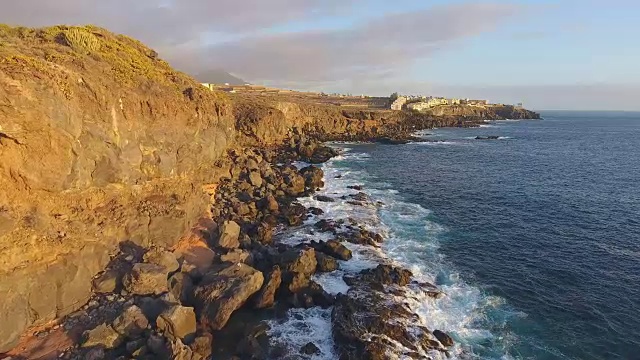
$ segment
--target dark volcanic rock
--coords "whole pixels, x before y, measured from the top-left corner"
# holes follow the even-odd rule
[[[367,245],[371,246],[378,247],[383,240],[382,235],[375,233],[363,229],[354,231],[344,235],[339,236],[338,240],[343,240],[351,243],[363,245]]]
[[[406,296],[402,287],[409,282],[410,271],[386,265],[381,265],[377,268],[363,271],[354,277],[345,277],[345,281],[351,286],[347,294],[338,294],[332,312],[332,332],[340,359],[363,359],[414,358],[428,358],[431,351],[446,351],[433,337],[429,330],[419,324],[418,317],[403,302],[395,300],[397,295]],[[382,284],[397,285],[391,288],[385,288]],[[397,343],[401,344],[404,348],[398,347]]]
[[[366,202],[370,200],[369,196],[365,193],[361,192],[358,193],[353,195],[349,195],[351,198],[357,201],[362,202]]]
[[[219,233],[219,237],[215,245],[222,248],[233,249],[238,248],[240,245],[239,241],[240,227],[236,222],[232,221],[225,221],[220,227]]]
[[[478,136],[474,139],[479,140],[497,140],[501,137],[493,135],[491,136],[485,136],[487,137]]]
[[[273,306],[275,301],[274,299],[277,291],[281,284],[281,271],[279,266],[275,265],[270,272],[266,275],[264,284],[260,290],[256,295],[254,299],[254,307],[259,309],[263,308],[267,308]]]
[[[191,340],[195,337],[196,329],[196,316],[193,308],[175,305],[161,313],[156,320],[156,325],[158,329],[162,331],[165,336],[172,340],[178,339],[183,340],[187,339]]]
[[[307,213],[306,208],[302,205],[298,203],[292,203],[282,210],[283,216],[287,222],[291,226],[297,226],[302,225],[303,221],[307,218]]]
[[[316,228],[321,232],[332,232],[335,234],[337,230],[341,225],[341,224],[333,220],[329,220],[323,219],[315,223],[314,226]]]
[[[283,271],[310,275],[314,273],[317,265],[315,254],[315,250],[311,247],[306,249],[292,249],[286,252],[281,255],[280,263]]]
[[[311,342],[309,342],[300,349],[300,351],[302,354],[309,355],[317,355],[321,353],[320,349],[313,343]]]
[[[304,168],[300,170],[300,174],[305,180],[305,187],[313,191],[320,188],[324,186],[323,178],[324,174],[322,169],[312,165]]]
[[[168,291],[167,280],[167,271],[162,265],[139,263],[134,265],[130,272],[126,274],[123,280],[124,289],[130,294],[143,295],[149,295],[154,294],[158,295]]]
[[[332,326],[333,334],[340,359],[389,359],[388,352],[392,351],[395,346],[389,343],[386,337],[395,341],[414,351],[418,351],[419,341],[422,334],[406,325],[411,323],[413,316],[407,309],[398,304],[390,304],[378,293],[365,291],[364,293],[358,292],[358,296],[353,296],[338,294],[332,313]]]
[[[453,346],[454,342],[452,338],[447,334],[442,331],[438,330],[433,330],[433,334],[436,338],[442,345],[446,347],[450,347]]]
[[[384,264],[380,264],[376,268],[363,270],[361,273],[355,276],[345,276],[344,280],[349,285],[355,285],[359,283],[365,283],[372,288],[380,290],[385,285],[390,285],[405,286],[411,282],[412,273],[409,270]]]
[[[339,242],[335,240],[330,240],[326,242],[313,242],[309,245],[317,250],[335,258],[346,261],[351,259],[353,255],[351,251]]]
[[[334,258],[321,252],[317,251],[315,252],[317,263],[317,272],[331,272],[339,269],[339,265],[338,261]]]
[[[335,301],[335,298],[324,290],[320,285],[309,279],[306,286],[299,288],[290,298],[290,304],[295,307],[308,308],[316,306],[327,308],[333,305]]]
[[[396,138],[383,137],[381,138],[375,139],[378,143],[390,145],[397,145],[406,144],[410,142],[411,140],[403,138]]]
[[[264,280],[263,274],[247,265],[239,263],[221,268],[215,269],[206,274],[197,288],[195,292],[195,298],[196,308],[200,316],[200,322],[205,326],[214,330],[218,330],[222,329],[229,319],[232,313],[243,305],[251,295],[260,290]]]
[[[311,207],[309,208],[308,209],[309,213],[310,213],[317,216],[317,215],[321,215],[325,213],[324,212],[322,209],[315,207]]]
[[[113,321],[112,326],[114,330],[124,337],[134,338],[140,335],[147,327],[149,323],[142,310],[137,306],[134,305],[129,307]]]
[[[267,333],[270,328],[266,323],[262,322],[248,329],[242,338],[238,343],[236,350],[237,354],[240,355],[241,359],[268,359],[270,349],[269,344],[269,338]]]
[[[335,199],[332,198],[328,196],[320,195],[318,195],[313,198],[316,200],[322,202],[335,202]]]

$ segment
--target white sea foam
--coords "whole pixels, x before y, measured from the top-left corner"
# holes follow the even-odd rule
[[[453,141],[424,141],[422,142],[413,142],[408,144],[412,145],[429,146],[433,146],[452,145],[461,145],[461,143]]]
[[[306,356],[307,359],[320,360],[334,360],[338,358],[335,352],[333,339],[331,333],[331,309],[324,309],[317,307],[309,309],[292,309],[288,311],[287,317],[283,320],[275,320],[270,323],[271,328],[269,335],[279,343],[286,346],[291,354],[298,354],[301,348],[308,343],[312,342],[319,348],[321,353],[317,355]],[[301,357],[293,356],[290,359],[298,359]]]
[[[278,241],[293,245],[314,240],[327,240],[333,237],[330,233],[323,234],[312,230],[312,224],[321,219],[353,219],[367,229],[381,234],[385,239],[381,248],[344,243],[354,253],[351,261],[340,261],[340,270],[325,274],[318,274],[313,278],[328,292],[334,294],[347,292],[349,287],[343,280],[344,274],[354,274],[383,262],[390,262],[409,268],[417,281],[435,284],[446,296],[436,300],[419,287],[410,287],[403,301],[419,316],[418,323],[430,329],[438,329],[448,332],[457,342],[450,352],[452,359],[470,358],[471,345],[494,337],[490,331],[476,325],[483,320],[487,309],[499,306],[499,302],[486,297],[480,290],[464,283],[457,274],[448,267],[439,250],[439,239],[448,230],[431,219],[431,211],[419,205],[404,201],[395,190],[389,189],[389,184],[380,183],[366,172],[349,168],[345,162],[366,161],[369,156],[349,149],[323,165],[327,186],[318,193],[336,198],[337,202],[318,202],[311,197],[300,199],[302,205],[322,208],[324,214],[309,220],[300,228],[288,230],[277,237]],[[286,321],[271,321],[271,334],[277,341],[289,344],[292,350],[297,350],[311,340],[322,350],[322,355],[313,359],[337,359],[331,334],[330,310],[313,309],[291,309]],[[358,192],[346,186],[364,184],[363,192],[368,194],[373,202],[380,201],[385,205],[365,207],[350,204],[338,198]],[[435,359],[445,359],[444,355],[438,352],[429,355]]]

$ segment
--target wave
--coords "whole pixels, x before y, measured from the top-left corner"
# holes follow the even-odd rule
[[[502,301],[498,298],[485,296],[483,292],[461,280],[459,274],[449,267],[439,249],[441,237],[449,230],[432,219],[432,212],[418,204],[404,201],[397,191],[391,191],[389,184],[379,182],[365,171],[356,170],[349,166],[351,161],[366,161],[368,155],[345,149],[340,156],[322,165],[327,180],[326,185],[318,194],[337,198],[357,192],[346,187],[350,185],[364,184],[364,190],[374,203],[380,202],[379,206],[363,207],[340,201],[332,202],[319,202],[310,197],[299,199],[303,205],[321,208],[325,213],[308,220],[306,225],[279,235],[276,240],[293,245],[314,240],[328,240],[332,235],[310,232],[310,226],[320,219],[353,219],[367,229],[381,234],[385,240],[381,248],[344,243],[354,254],[350,261],[340,261],[340,270],[330,273],[318,274],[313,277],[327,292],[335,294],[348,292],[349,287],[343,280],[344,274],[353,274],[368,268],[372,268],[383,262],[399,265],[409,269],[413,272],[416,281],[436,284],[446,295],[440,299],[434,299],[422,289],[410,287],[402,301],[408,305],[419,317],[417,321],[428,328],[446,330],[456,341],[456,345],[450,350],[451,359],[475,358],[474,349],[497,341],[487,324],[487,313],[501,307]],[[311,341],[315,342],[322,352],[311,359],[338,359],[333,349],[330,320],[330,310],[308,309],[291,309],[284,321],[271,321],[270,335],[279,343],[287,344],[293,352]],[[444,359],[444,354],[429,354],[435,359]],[[312,334],[304,334],[310,326],[316,328]]]
[[[421,142],[414,142],[407,144],[410,145],[431,146],[453,145],[462,145],[462,143],[453,141],[423,141]]]
[[[468,137],[464,137],[464,139],[469,140],[504,140],[513,139],[513,137],[507,136],[498,136],[497,138],[491,139],[478,139],[477,136],[466,136]]]

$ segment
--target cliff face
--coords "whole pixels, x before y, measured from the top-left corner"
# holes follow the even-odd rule
[[[507,119],[539,119],[540,115],[532,111],[519,107],[507,105],[498,105],[482,107],[474,106],[459,105],[455,106],[440,106],[433,108],[426,112],[426,114],[437,116],[455,116],[482,119],[502,120]]]
[[[213,165],[234,141],[235,122],[229,100],[205,89],[189,77],[174,71],[151,50],[134,40],[93,27],[32,29],[0,27],[0,254],[0,293],[5,294],[0,311],[0,323],[13,325],[0,327],[0,350],[4,350],[27,326],[41,324],[78,309],[90,294],[90,279],[109,261],[109,253],[122,241],[172,243],[206,210],[209,198],[201,186],[220,175]]]

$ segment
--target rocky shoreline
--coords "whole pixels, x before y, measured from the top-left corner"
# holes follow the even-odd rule
[[[335,235],[335,242],[285,246],[273,237],[318,215],[320,209],[306,208],[296,200],[321,187],[322,171],[316,167],[296,168],[292,161],[322,163],[337,154],[317,141],[376,141],[393,144],[411,141],[414,131],[436,127],[476,126],[486,119],[537,118],[538,114],[517,108],[475,109],[465,108],[449,114],[419,114],[402,111],[353,109],[286,99],[246,98],[211,91],[185,74],[176,71],[139,41],[92,26],[78,27],[56,26],[42,29],[8,28],[1,35],[0,51],[0,155],[0,291],[4,296],[0,308],[0,353],[19,358],[57,358],[63,350],[68,358],[92,348],[93,357],[114,356],[153,358],[153,352],[191,354],[203,348],[227,349],[241,337],[246,344],[263,344],[264,327],[258,326],[249,338],[237,319],[256,318],[293,307],[335,305],[339,299],[314,284],[311,273],[335,269],[340,245],[361,241],[374,250],[381,239],[345,219],[325,219],[318,230]],[[98,45],[91,51],[82,51],[58,40],[70,31],[81,31]],[[356,188],[347,203],[373,206]],[[238,353],[233,345],[226,354]],[[202,345],[213,338],[214,346]]]
[[[297,161],[321,163],[338,154],[335,150],[304,136],[296,136],[284,147],[272,151],[254,148],[231,152],[229,156],[233,163],[228,176],[222,179],[217,189],[209,218],[202,220],[198,231],[172,248],[141,248],[133,244],[123,245],[104,271],[93,280],[95,296],[80,310],[68,316],[58,326],[36,335],[43,341],[61,331],[75,335],[74,343],[57,356],[66,359],[217,359],[310,358],[321,350],[312,341],[296,351],[269,339],[267,322],[258,320],[272,318],[293,308],[309,309],[315,307],[331,309],[332,332],[336,352],[341,359],[384,359],[399,348],[410,358],[424,358],[433,351],[446,353],[453,340],[443,332],[419,326],[407,326],[416,315],[400,300],[407,286],[420,287],[437,297],[442,295],[434,285],[414,282],[410,271],[385,263],[381,257],[379,266],[343,278],[350,287],[346,293],[331,295],[310,277],[317,273],[337,271],[340,261],[349,261],[353,255],[344,242],[375,248],[384,240],[382,236],[367,230],[353,219],[334,219],[317,221],[313,226],[318,233],[332,234],[334,239],[327,241],[312,241],[293,246],[275,241],[274,235],[291,227],[298,227],[322,209],[304,207],[295,199],[311,195],[324,186],[322,169],[313,165],[298,169],[291,164]],[[355,183],[350,201],[367,204],[368,198]],[[336,201],[330,198],[315,197],[319,201]],[[220,340],[234,338],[234,343]]]

